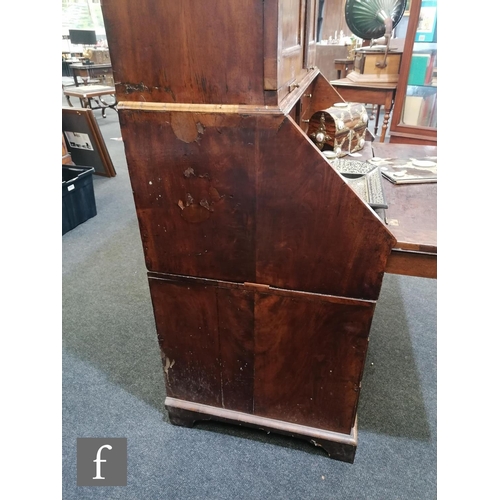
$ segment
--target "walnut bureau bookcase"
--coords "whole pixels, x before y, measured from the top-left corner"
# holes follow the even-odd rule
[[[115,82],[119,116],[145,258],[166,384],[166,407],[171,423],[190,427],[197,420],[215,420],[249,426],[303,438],[323,447],[332,458],[353,462],[357,444],[356,413],[370,328],[388,257],[396,241],[378,217],[337,174],[305,133],[312,114],[341,100],[314,64],[317,9],[316,0],[217,0],[172,2],[165,0],[101,0]]]

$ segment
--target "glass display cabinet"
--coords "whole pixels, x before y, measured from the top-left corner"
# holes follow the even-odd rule
[[[390,143],[437,144],[437,0],[410,0],[410,13],[404,49],[390,130]]]

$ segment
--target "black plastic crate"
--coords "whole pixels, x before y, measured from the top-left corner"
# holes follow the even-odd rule
[[[64,234],[97,214],[92,175],[94,171],[93,167],[67,165],[62,165],[62,234]]]

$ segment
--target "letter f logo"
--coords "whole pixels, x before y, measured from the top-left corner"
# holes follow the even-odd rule
[[[103,448],[107,448],[109,450],[113,449],[111,445],[105,444],[98,449],[95,460],[92,461],[96,463],[96,476],[92,478],[95,479],[106,479],[102,477],[101,476],[101,463],[106,462],[106,460],[101,459],[101,453],[103,449]]]

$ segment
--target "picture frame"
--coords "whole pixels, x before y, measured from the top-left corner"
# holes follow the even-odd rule
[[[88,108],[75,108],[62,106],[62,131],[65,142],[72,161],[76,165],[94,167],[94,174],[109,177],[116,177],[116,171],[113,164],[92,109]]]

